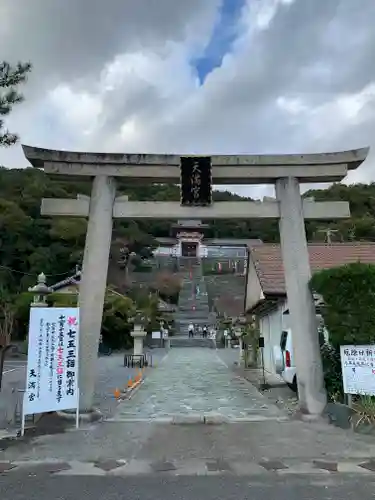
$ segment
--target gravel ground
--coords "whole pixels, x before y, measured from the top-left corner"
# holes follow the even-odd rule
[[[118,404],[114,396],[114,390],[117,388],[121,389],[126,386],[128,378],[136,373],[136,369],[123,367],[123,359],[124,353],[119,353],[115,352],[110,356],[102,356],[98,358],[96,374],[97,377],[96,382],[94,400],[94,406],[99,409],[103,413],[104,417],[112,417],[117,408]],[[0,429],[15,427],[19,428],[19,422],[8,423],[13,419],[16,406],[21,410],[22,399],[26,376],[25,371],[25,361],[15,360],[7,360],[4,367],[4,371],[2,389],[0,393]],[[157,348],[149,351],[153,358],[153,363],[156,367],[158,363],[165,355],[166,350]],[[146,376],[154,369],[151,367],[146,369]]]

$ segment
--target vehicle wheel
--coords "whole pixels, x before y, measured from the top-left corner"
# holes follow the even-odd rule
[[[293,380],[293,382],[294,383],[290,384],[290,388],[296,393],[298,392],[298,388],[296,375]]]

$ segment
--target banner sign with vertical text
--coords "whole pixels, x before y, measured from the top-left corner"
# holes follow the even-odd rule
[[[24,415],[69,409],[76,409],[79,403],[78,382],[79,315],[79,308],[65,308],[31,307],[30,314],[26,387],[23,410]]]
[[[207,206],[211,204],[212,200],[212,182],[211,157],[181,157],[181,206]]]

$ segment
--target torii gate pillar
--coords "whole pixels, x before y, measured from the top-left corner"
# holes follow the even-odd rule
[[[106,288],[108,265],[112,235],[113,215],[113,209],[116,192],[115,178],[104,175],[99,175],[93,178],[89,210],[89,214],[85,245],[83,264],[83,270],[79,294],[81,336],[80,341],[79,387],[80,391],[80,411],[89,412],[92,408],[92,402],[94,391],[95,378],[93,374],[93,367],[96,363]]]
[[[294,353],[296,365],[298,390],[300,408],[302,412],[319,415],[323,412],[327,402],[320,351],[315,308],[312,294],[309,288],[311,274],[304,219],[302,202],[299,183],[296,178],[289,177],[277,180],[275,184],[276,194],[280,208],[280,217],[279,221],[281,249],[293,338]]]

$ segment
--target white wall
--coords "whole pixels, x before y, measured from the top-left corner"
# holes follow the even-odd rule
[[[153,252],[155,256],[168,256],[173,254],[173,248],[175,247],[163,247],[161,246],[156,249]]]
[[[275,373],[275,369],[273,357],[273,347],[276,345],[280,345],[280,340],[281,332],[285,327],[283,323],[283,313],[287,307],[286,299],[285,302],[265,316],[261,317],[259,322],[260,330],[260,335],[264,337],[265,346],[264,349],[264,366],[267,371]]]
[[[248,311],[260,301],[264,298],[261,285],[259,279],[252,257],[250,252],[249,261],[249,265],[247,269],[247,281],[246,298],[245,311]]]
[[[198,248],[199,256],[199,257],[203,258],[207,258],[208,256],[208,248],[207,246],[200,243],[199,244]]]

